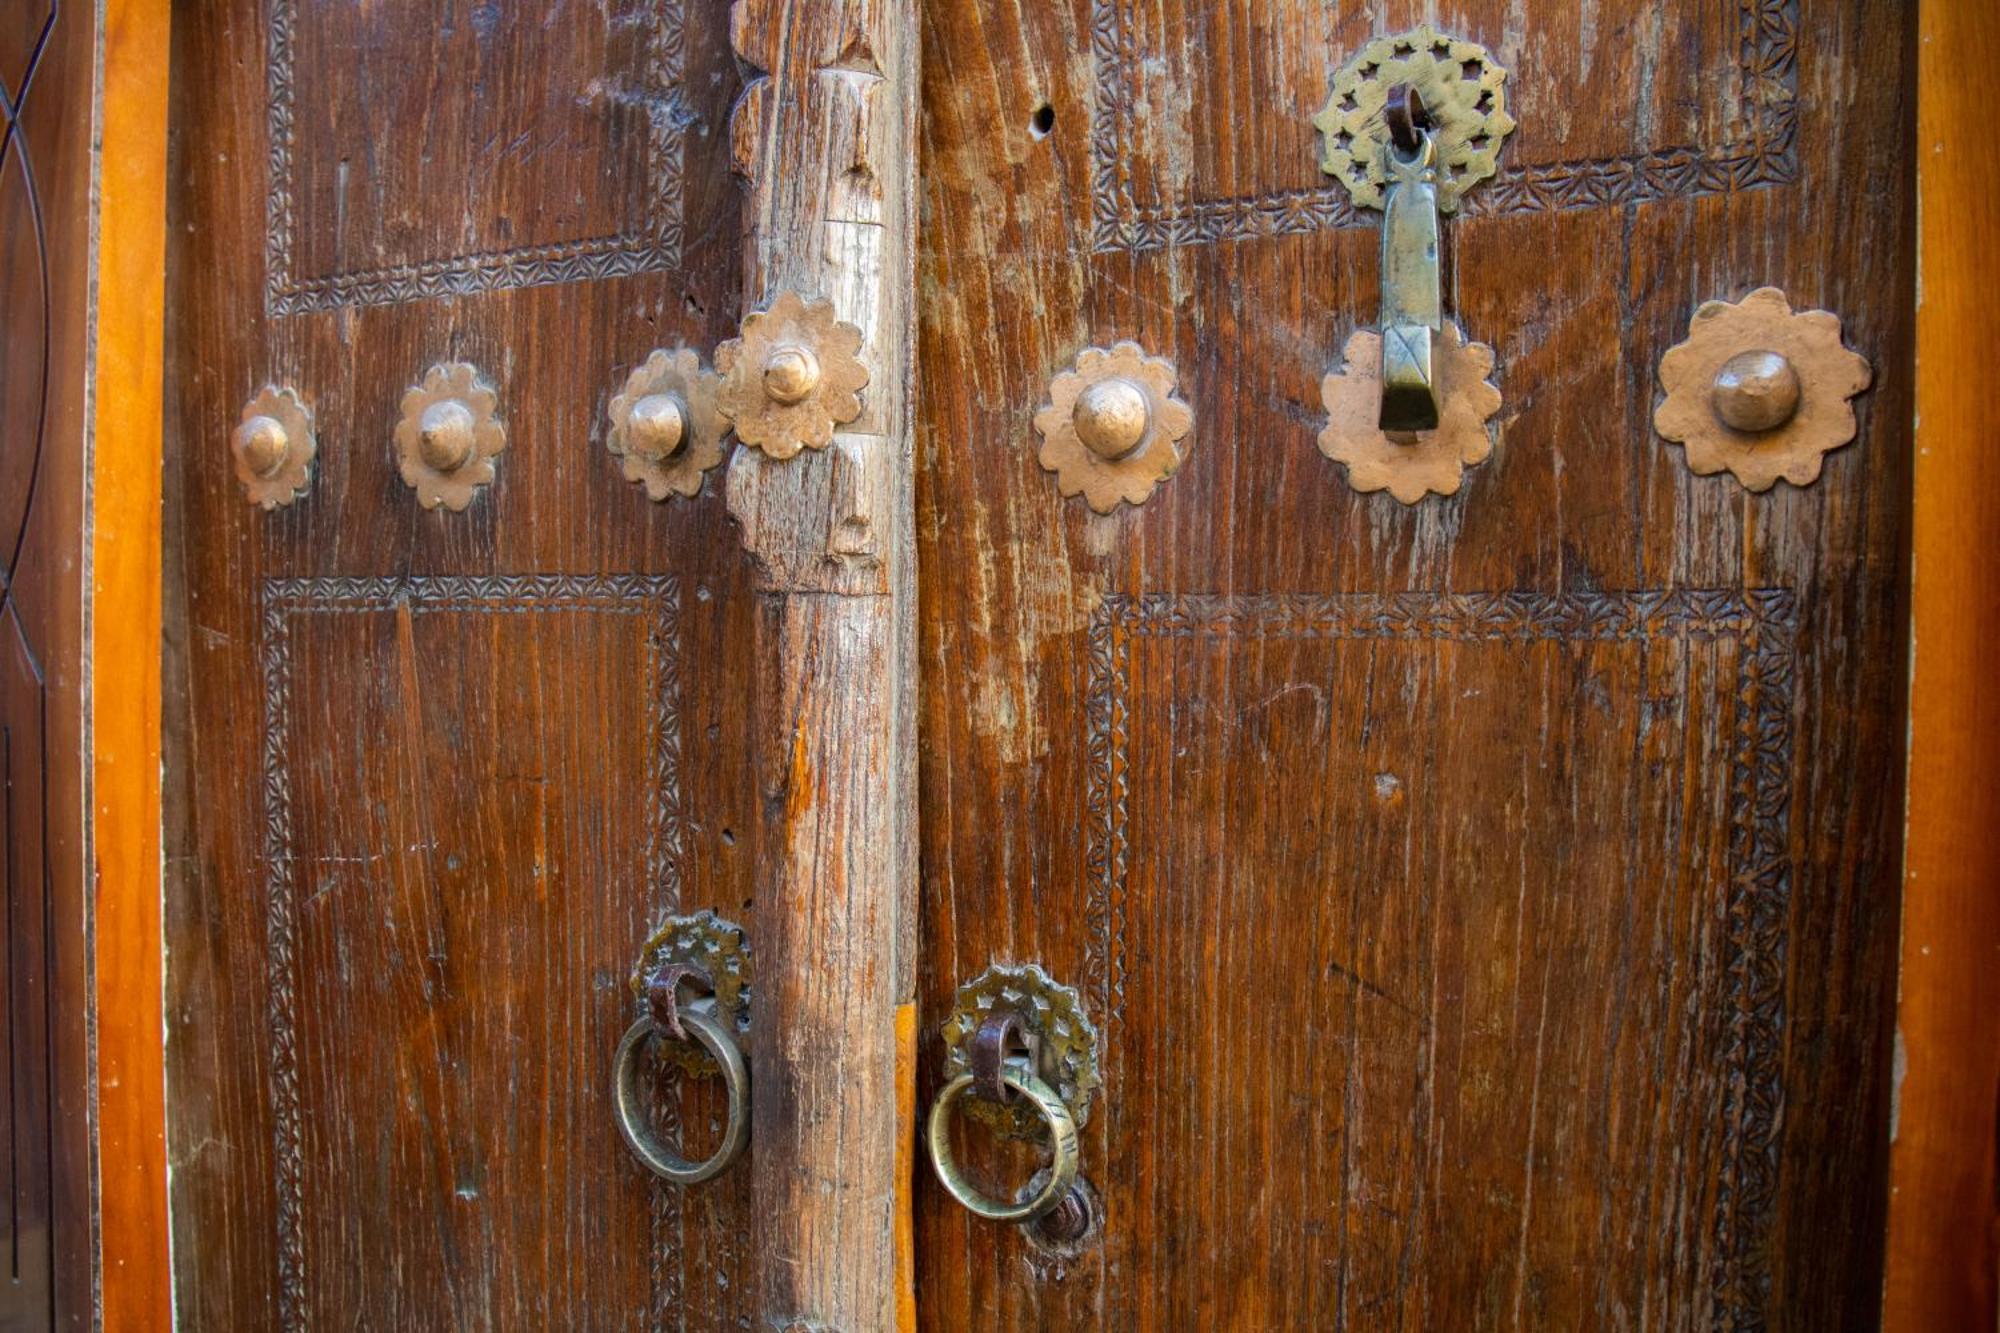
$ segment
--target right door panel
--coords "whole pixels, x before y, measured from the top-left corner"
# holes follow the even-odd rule
[[[1494,449],[1451,496],[1362,495],[1319,449],[1323,377],[1377,313],[1378,219],[1321,172],[1315,114],[1350,56],[1427,16],[1406,4],[1352,12],[1298,0],[1203,4],[1076,0],[1053,6],[930,6],[926,18],[923,418],[918,475],[923,580],[924,1024],[919,1097],[935,1095],[953,989],[994,961],[1035,962],[1080,990],[1101,1034],[1104,1080],[1083,1138],[1083,1172],[1101,1200],[1102,1235],[1076,1255],[972,1218],[919,1176],[919,1308],[934,1327],[1828,1327],[1870,1321],[1877,1299],[1895,934],[1911,278],[1907,10],[1832,0],[1456,8],[1435,21],[1500,58],[1518,131],[1447,231],[1446,312],[1497,353]],[[1702,302],[1769,286],[1841,317],[1847,342],[1875,365],[1856,437],[1811,484],[1751,493],[1729,475],[1701,476],[1653,429],[1661,360]],[[1130,339],[1172,364],[1195,417],[1182,468],[1142,502],[1099,517],[1039,466],[1035,413],[1082,350]],[[991,1179],[1025,1180],[1035,1155],[970,1150]]]

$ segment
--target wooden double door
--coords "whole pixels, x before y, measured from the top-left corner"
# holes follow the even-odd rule
[[[184,1328],[1827,1328],[1869,1323],[1879,1293],[1894,985],[1911,341],[1911,11],[1849,0],[1331,6],[1312,1],[559,0],[411,5],[221,0],[176,15],[169,274],[167,1088],[176,1310]],[[1470,427],[1457,415],[1456,474],[1405,501],[1320,445],[1381,319],[1381,216],[1322,162],[1342,131],[1314,124],[1373,42],[1423,32],[1469,81],[1503,68],[1509,131],[1443,224],[1445,317],[1494,353]],[[1027,963],[1073,991],[1095,1033],[1098,1076],[1077,1153],[1091,1213],[1080,1239],[976,1219],[940,1187],[922,1145],[961,985]],[[741,927],[750,952],[748,1151],[707,1184],[658,1181],[620,1140],[610,1074],[649,936],[704,908]],[[1855,411],[1859,431],[1810,478],[1756,490],[1656,430],[1668,357],[1701,305],[1771,287],[1838,320],[1874,373],[1861,395],[1800,363],[1808,411]],[[655,351],[763,356],[757,326],[793,294],[860,333],[817,347],[829,384],[849,352],[868,380],[820,438],[750,444],[744,401],[710,468],[688,461],[721,421],[693,403],[659,499],[631,442],[635,377]],[[1138,456],[1076,449],[1093,347],[1119,357],[1150,409]],[[716,1080],[658,1073],[650,1124],[695,1156],[719,1141],[727,1111]],[[398,425],[449,395],[461,365],[475,467],[415,465]],[[950,1130],[971,1175],[1005,1200],[1049,1159],[966,1114]],[[311,465],[275,492],[233,431],[277,401]]]

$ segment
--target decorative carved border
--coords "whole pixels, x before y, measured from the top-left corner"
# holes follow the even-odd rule
[[[648,176],[644,191],[649,213],[641,231],[475,253],[317,277],[294,274],[295,28],[298,0],[271,0],[267,47],[269,174],[267,207],[266,310],[274,316],[570,282],[670,269],[679,264],[682,233],[683,137],[687,116],[680,97],[685,61],[684,0],[656,0],[657,18],[647,26],[646,75],[654,96],[648,99]]]
[[[460,612],[519,614],[581,610],[648,617],[647,651],[649,784],[654,796],[647,809],[649,916],[655,920],[679,908],[685,821],[681,802],[679,580],[671,576],[624,575],[604,576],[535,576],[265,579],[262,608],[264,859],[266,895],[280,1327],[306,1329],[305,1257],[302,1230],[303,1121],[297,1067],[295,970],[296,924],[290,755],[291,619],[294,615],[380,613],[407,606],[413,613]],[[652,1272],[655,1316],[679,1309],[682,1299],[678,1259],[684,1244],[680,1191],[660,1183],[654,1191]],[[679,1133],[671,1099],[663,1099],[666,1133]]]
[[[1728,1075],[1718,1117],[1723,1151],[1713,1229],[1716,1252],[1711,1292],[1717,1323],[1737,1328],[1764,1327],[1770,1291],[1769,1253],[1784,1095],[1783,1027],[1792,867],[1788,830],[1794,755],[1793,727],[1796,600],[1788,589],[1543,593],[1287,595],[1109,595],[1095,612],[1088,631],[1086,986],[1096,1013],[1118,1021],[1124,1004],[1127,899],[1130,647],[1134,638],[1573,642],[1735,640],[1740,646],[1730,787],[1730,878],[1725,905],[1731,1002],[1724,1053]]]
[[[1796,179],[1798,0],[1729,0],[1740,15],[1739,59],[1743,100],[1735,135],[1719,147],[1680,146],[1601,158],[1501,167],[1499,174],[1466,197],[1461,216],[1559,211],[1710,195],[1788,183]],[[1140,205],[1134,196],[1126,149],[1135,141],[1136,97],[1133,72],[1139,64],[1123,13],[1130,0],[1091,0],[1091,43],[1096,79],[1092,132],[1093,251],[1134,251],[1375,225],[1337,183],[1254,196]]]

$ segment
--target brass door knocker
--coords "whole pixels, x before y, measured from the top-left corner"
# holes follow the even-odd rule
[[[1317,442],[1323,454],[1346,466],[1349,483],[1358,491],[1388,490],[1403,503],[1458,491],[1465,467],[1482,462],[1492,451],[1487,423],[1500,407],[1499,391],[1486,381],[1494,366],[1493,349],[1471,341],[1443,313],[1441,214],[1452,212],[1469,186],[1495,173],[1500,146],[1514,125],[1504,106],[1506,71],[1479,45],[1422,28],[1374,43],[1338,73],[1329,103],[1314,120],[1327,139],[1322,168],[1343,181],[1357,205],[1382,211],[1380,329],[1355,331],[1344,346],[1343,367],[1322,380],[1322,396],[1330,417]]]
[[[1387,433],[1435,430],[1440,422],[1440,405],[1433,370],[1433,341],[1442,335],[1441,258],[1436,144],[1420,93],[1410,84],[1392,87],[1384,115],[1390,138],[1384,156],[1392,183],[1385,197],[1381,252],[1381,315],[1379,428]]]
[[[613,1061],[613,1109],[621,1135],[636,1158],[656,1176],[684,1187],[715,1179],[741,1155],[749,1139],[749,1073],[738,1038],[747,1031],[749,955],[741,929],[707,911],[693,916],[672,918],[649,941],[631,985],[643,1002],[643,1014],[624,1032]],[[724,1082],[728,1109],[721,1143],[707,1158],[692,1161],[659,1139],[651,1127],[649,1089],[643,1077],[646,1055],[654,1053],[694,1075],[719,1073]]]

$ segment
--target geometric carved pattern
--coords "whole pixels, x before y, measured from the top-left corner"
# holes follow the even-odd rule
[[[1739,649],[1729,794],[1729,869],[1725,971],[1729,984],[1723,1105],[1716,1112],[1721,1152],[1713,1235],[1716,1257],[1711,1290],[1718,1324],[1759,1329],[1769,1320],[1769,1255],[1783,1105],[1783,1023],[1792,870],[1788,830],[1794,756],[1793,711],[1796,599],[1787,589],[1584,592],[1579,594],[1427,593],[1322,595],[1109,595],[1095,611],[1088,631],[1085,958],[1083,988],[1092,1011],[1106,1025],[1121,1023],[1126,979],[1130,651],[1134,638],[1574,642],[1731,640]]]
[[[679,907],[685,820],[680,798],[679,580],[671,576],[523,576],[375,578],[361,577],[265,579],[262,617],[264,854],[267,930],[280,1326],[289,1330],[307,1327],[302,1197],[304,1127],[298,1076],[296,954],[297,943],[289,732],[291,680],[290,621],[298,615],[374,614],[406,607],[413,613],[529,614],[578,610],[649,618],[646,671],[648,710],[647,899],[653,920]],[[652,1268],[656,1316],[678,1308],[682,1218],[679,1191],[664,1185],[655,1191]],[[662,1098],[663,1131],[679,1139],[671,1099]]]
[[[1467,195],[1459,210],[1461,216],[1570,210],[1726,193],[1792,182],[1796,177],[1798,0],[1730,0],[1740,12],[1738,51],[1744,124],[1734,141],[1715,147],[1683,146],[1561,163],[1502,164],[1498,175]],[[1134,195],[1128,157],[1137,121],[1135,79],[1144,59],[1133,47],[1125,12],[1131,0],[1092,0],[1091,40],[1096,86],[1092,125],[1093,251],[1135,251],[1376,225],[1338,183],[1243,197],[1139,204]]]
[[[645,180],[634,183],[645,197],[646,217],[641,227],[623,233],[457,255],[326,275],[295,274],[294,113],[297,85],[294,43],[298,0],[270,0],[267,58],[269,170],[267,207],[266,311],[273,316],[571,282],[671,269],[678,264],[682,233],[682,151],[686,122],[680,99],[685,57],[683,0],[656,0],[656,10],[646,23],[645,106],[647,133]]]

